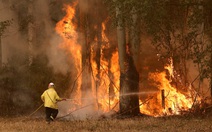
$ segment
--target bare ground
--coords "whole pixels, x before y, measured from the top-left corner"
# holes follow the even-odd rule
[[[91,131],[104,132],[108,131],[119,132],[123,131],[126,132],[168,132],[208,132],[212,131],[212,116],[196,117],[197,116],[186,116],[164,117],[160,117],[160,118],[141,116],[143,117],[137,117],[125,119],[105,119],[93,120],[89,119],[81,121],[79,120],[72,121],[63,119],[57,120],[49,124],[45,122],[44,118],[26,117],[3,118],[0,118],[0,131],[3,132],[44,132],[42,131],[49,132],[84,132]]]

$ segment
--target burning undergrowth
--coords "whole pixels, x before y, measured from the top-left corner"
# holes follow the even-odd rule
[[[176,83],[172,80],[175,80],[176,78],[172,60],[171,58],[169,64],[164,67],[166,69],[162,72],[149,73],[149,80],[151,80],[153,86],[157,87],[157,91],[155,94],[151,95],[153,98],[147,102],[147,104],[140,106],[141,113],[145,113],[149,115],[155,116],[174,115],[178,115],[182,114],[183,111],[189,111],[196,105],[200,105],[201,101],[201,98],[194,89],[192,89],[190,84],[188,87],[183,87],[183,85],[179,85],[182,87],[177,87]]]

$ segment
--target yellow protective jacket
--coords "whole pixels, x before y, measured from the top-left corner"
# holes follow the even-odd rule
[[[58,95],[54,88],[53,87],[49,87],[48,89],[44,91],[45,92],[41,95],[41,99],[44,103],[44,107],[50,107],[48,108],[58,109],[57,102],[57,101],[61,101],[62,100]]]

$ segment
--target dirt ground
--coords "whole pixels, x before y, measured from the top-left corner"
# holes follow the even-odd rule
[[[31,117],[24,117],[4,118],[0,118],[0,131],[3,132],[43,132],[41,131],[50,132],[84,132],[91,131],[104,132],[108,131],[119,132],[138,132],[136,131],[143,132],[199,132],[210,132],[212,129],[212,116],[197,116],[199,117],[193,116],[186,116],[164,117],[157,118],[153,117],[147,117],[141,116],[143,117],[137,117],[125,119],[105,119],[93,120],[89,119],[85,120],[72,120],[59,119],[49,124],[45,122],[44,118],[40,117],[39,118]]]

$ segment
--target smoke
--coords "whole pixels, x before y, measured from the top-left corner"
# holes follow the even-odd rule
[[[67,55],[64,50],[60,48],[60,45],[62,42],[61,38],[57,35],[56,35],[54,30],[55,26],[52,22],[50,14],[50,3],[46,2],[48,1],[39,0],[35,2],[35,7],[39,7],[39,10],[35,10],[35,17],[37,22],[38,20],[38,23],[46,25],[43,27],[45,27],[44,31],[45,33],[43,39],[45,39],[40,41],[47,42],[42,44],[45,46],[42,46],[40,52],[45,53],[48,59],[48,66],[52,67],[55,72],[58,73],[66,74],[69,70],[70,69],[69,66],[68,62]],[[57,11],[60,12],[61,8]],[[37,54],[40,54],[38,51]]]
[[[51,20],[56,20],[52,17],[58,17],[58,18],[62,17],[61,8],[55,8],[64,3],[58,3],[60,4],[52,7],[50,1],[40,0],[36,0],[33,4],[32,11],[33,19],[32,24],[33,22],[33,45],[31,53],[35,57],[39,55],[44,54],[48,59],[48,66],[53,68],[54,72],[66,74],[69,70],[67,59],[67,54],[63,50],[59,48],[60,38],[56,35],[54,29],[56,24]],[[27,31],[28,33],[28,18],[29,2],[25,1],[13,0],[11,1],[0,1],[0,10],[1,12],[0,17],[0,21],[9,20],[13,20],[11,24],[7,29],[2,37],[2,50],[3,62],[5,63],[13,56],[19,57],[19,60],[24,60],[27,58],[27,54],[29,54],[28,36]],[[52,15],[49,10],[55,10],[57,16]],[[55,9],[49,9],[53,7]],[[57,2],[53,4],[58,4]]]
[[[82,98],[75,99],[75,98],[68,99],[67,101],[63,101],[58,103],[59,111],[58,118],[62,118],[70,120],[77,120],[94,119],[98,119],[101,117],[112,117],[110,116],[116,112],[112,110],[107,113],[104,112],[99,109],[98,108],[96,100],[96,98],[94,98],[90,92],[86,92],[88,93]],[[77,105],[79,104],[75,102],[82,102],[82,104],[80,103],[82,105]]]
[[[48,47],[46,54],[47,52],[47,56],[49,59],[49,66],[53,67],[54,71],[58,73],[62,73],[65,74],[71,69],[69,64],[68,63],[68,58],[67,58],[68,56],[64,50],[60,48],[59,44],[63,42],[62,41],[60,37],[55,34],[54,36],[53,34],[53,37],[50,42],[49,49]]]

